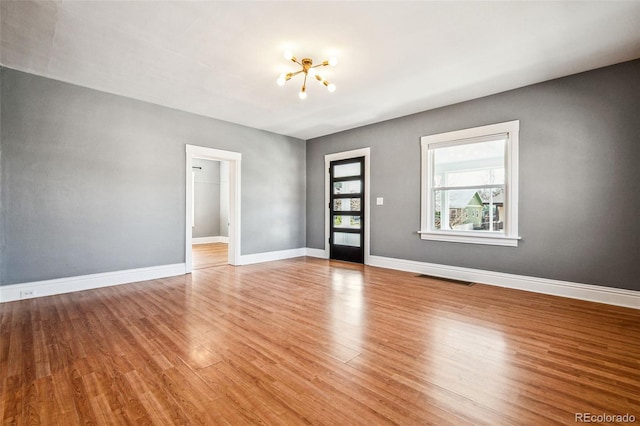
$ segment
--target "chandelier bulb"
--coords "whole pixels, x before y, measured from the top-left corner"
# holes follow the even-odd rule
[[[290,60],[293,58],[293,54],[292,51],[288,50],[287,49],[284,53],[284,55],[285,59]]]
[[[307,95],[305,91],[301,91],[299,94],[299,98],[303,100],[306,99]]]
[[[284,85],[286,81],[286,76],[283,72],[283,74],[281,74],[277,80],[277,84],[280,86],[284,86]]]
[[[332,84],[332,83],[328,85],[327,88],[329,92],[335,92],[336,88],[335,84]]]
[[[336,66],[338,62],[338,61],[336,57],[331,57],[328,62],[329,62],[330,67],[331,66]]]

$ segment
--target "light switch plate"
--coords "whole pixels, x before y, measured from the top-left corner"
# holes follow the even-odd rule
[[[383,197],[377,197],[376,200],[376,205],[383,205],[384,202]]]

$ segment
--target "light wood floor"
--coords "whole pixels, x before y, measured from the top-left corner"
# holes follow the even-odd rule
[[[208,244],[196,244],[192,245],[192,269],[202,269],[216,266],[227,265],[228,263],[228,243],[210,243]]]
[[[1,304],[1,421],[6,423],[62,425],[85,424],[325,424],[329,425],[434,424],[541,425],[574,423],[576,413],[640,414],[640,311],[475,284],[469,287],[420,277],[413,274],[309,258],[296,259],[238,267],[226,266],[196,270],[191,275]]]

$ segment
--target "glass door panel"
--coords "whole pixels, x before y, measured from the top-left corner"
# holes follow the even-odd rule
[[[342,177],[361,176],[361,163],[357,162],[358,163],[348,163],[336,165],[334,168],[334,177],[338,178]]]
[[[333,234],[334,244],[355,247],[360,247],[361,237],[360,239],[360,234],[344,233],[336,232]]]
[[[350,180],[344,181],[334,182],[333,187],[333,194],[355,194],[361,192],[362,184],[361,180]]]
[[[361,221],[361,217],[359,216],[335,215],[332,217],[334,218],[333,223],[335,228],[343,228],[356,229],[360,229]]]
[[[361,198],[341,198],[334,200],[333,211],[361,211]]]

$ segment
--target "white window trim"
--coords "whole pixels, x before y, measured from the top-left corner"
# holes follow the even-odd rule
[[[421,229],[417,232],[423,240],[430,240],[464,243],[509,246],[516,247],[521,238],[518,233],[518,219],[519,133],[519,120],[506,122],[472,128],[421,137]],[[505,154],[506,159],[505,178],[505,203],[506,217],[504,233],[492,233],[487,236],[487,232],[454,230],[433,230],[429,218],[433,217],[433,195],[430,182],[431,177],[430,168],[430,148],[463,143],[465,139],[478,138],[486,136],[506,133],[508,137]]]

